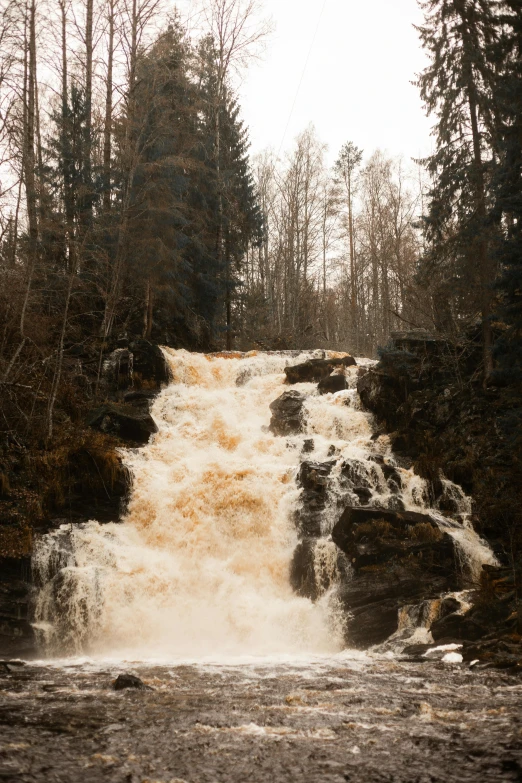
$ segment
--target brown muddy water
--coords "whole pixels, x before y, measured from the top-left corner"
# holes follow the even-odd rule
[[[522,680],[498,671],[469,669],[466,665],[427,660],[417,663],[345,653],[337,656],[293,661],[263,660],[234,663],[160,665],[126,662],[95,663],[84,660],[0,665],[0,782],[92,783],[248,783],[285,782],[364,783],[428,783],[456,781],[522,781]],[[136,674],[151,688],[114,691],[111,684],[122,671]]]

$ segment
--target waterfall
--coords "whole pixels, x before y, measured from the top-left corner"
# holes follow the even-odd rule
[[[374,437],[371,415],[361,409],[356,389],[358,367],[346,369],[350,389],[320,396],[314,384],[298,384],[292,388],[305,393],[305,432],[286,438],[269,432],[270,404],[286,390],[284,366],[306,360],[314,353],[294,355],[260,353],[207,355],[164,349],[174,380],[157,398],[151,411],[159,430],[145,448],[124,450],[123,457],[133,476],[132,496],[124,523],[67,525],[38,539],[33,559],[37,594],[34,625],[49,653],[116,654],[138,656],[201,657],[217,655],[316,654],[336,652],[343,647],[343,620],[334,592],[341,558],[329,536],[344,496],[340,471],[344,459],[361,465],[371,488],[372,504],[392,508],[398,497],[385,478],[380,460],[395,465],[387,436]],[[293,516],[301,501],[296,479],[304,449],[308,460],[332,462],[331,490],[321,518],[321,540],[315,552],[320,589],[317,601],[295,595],[289,583],[290,564],[298,541]],[[449,528],[463,554],[464,567],[475,570],[494,557],[466,523],[470,501],[451,484],[452,500],[460,506],[463,524],[451,523],[440,514],[440,524]],[[396,466],[401,486],[399,494],[404,507],[421,511],[427,504],[424,482],[411,471]]]

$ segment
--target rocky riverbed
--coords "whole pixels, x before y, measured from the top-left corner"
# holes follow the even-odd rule
[[[0,781],[12,783],[70,783],[74,781],[128,783],[252,783],[272,781],[338,783],[435,783],[522,780],[522,680],[508,673],[433,660],[411,662],[346,653],[336,657],[278,662],[263,660],[229,664],[167,665],[89,662],[0,664]],[[139,676],[147,688],[114,690],[115,677],[124,672]]]

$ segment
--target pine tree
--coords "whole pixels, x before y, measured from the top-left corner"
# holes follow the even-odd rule
[[[499,363],[498,378],[506,382],[522,382],[522,14],[518,0],[507,0],[499,17],[502,33],[496,52],[499,75],[497,85],[497,94],[501,112],[500,161],[496,182],[496,196],[495,209],[503,230],[496,250],[501,272],[498,287],[501,297],[501,305],[498,315],[507,327],[495,345],[495,353]]]
[[[498,115],[493,87],[494,83],[490,53],[498,31],[491,0],[427,0],[421,4],[425,12],[425,23],[419,30],[422,43],[430,57],[430,64],[421,75],[418,82],[428,112],[436,114],[436,152],[425,161],[432,177],[429,210],[424,222],[428,251],[421,266],[425,274],[437,275],[458,292],[461,304],[467,304],[467,315],[473,316],[475,308],[481,313],[483,340],[484,374],[486,380],[492,372],[492,355],[491,316],[495,268],[491,252],[490,185],[492,162],[498,147]]]

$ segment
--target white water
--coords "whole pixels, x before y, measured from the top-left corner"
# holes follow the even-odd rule
[[[213,356],[166,350],[174,382],[159,395],[151,411],[160,431],[144,449],[124,451],[124,458],[134,477],[132,497],[124,524],[100,525],[94,521],[70,530],[67,526],[40,539],[33,563],[42,588],[37,599],[35,624],[50,652],[184,659],[236,655],[309,655],[334,653],[342,649],[342,621],[332,587],[315,604],[294,594],[289,584],[289,565],[298,539],[291,517],[300,500],[295,478],[301,459],[326,460],[333,447],[339,461],[332,472],[332,498],[322,520],[324,539],[316,549],[316,570],[329,585],[335,578],[336,548],[327,538],[338,516],[336,483],[342,459],[359,460],[371,474],[373,505],[389,505],[392,496],[379,466],[367,461],[370,455],[381,455],[394,464],[386,436],[373,441],[371,416],[361,410],[355,388],[357,368],[347,369],[351,390],[319,397],[312,383],[291,387],[306,393],[307,433],[287,439],[268,433],[269,404],[289,388],[284,383],[284,366],[308,358],[263,354]],[[460,543],[464,565],[472,572],[494,557],[471,529],[450,529]],[[419,510],[425,507],[424,482],[410,471],[401,470],[402,499],[407,508]],[[314,453],[301,456],[304,439],[314,437]],[[465,496],[461,513],[468,513]],[[450,524],[441,516],[441,526]]]

